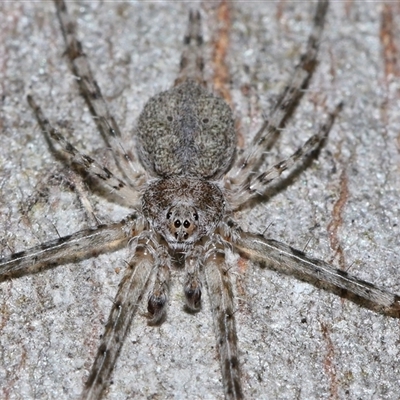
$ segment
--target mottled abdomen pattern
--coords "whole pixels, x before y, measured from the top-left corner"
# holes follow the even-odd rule
[[[209,178],[217,178],[226,172],[231,163],[235,150],[236,138],[232,113],[225,101],[209,92],[203,87],[191,80],[187,81],[169,90],[152,97],[145,106],[139,118],[137,128],[137,136],[139,156],[146,169],[161,177],[167,177],[175,175],[182,175]]]

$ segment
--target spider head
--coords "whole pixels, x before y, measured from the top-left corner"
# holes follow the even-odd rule
[[[204,236],[212,233],[220,221],[225,211],[225,201],[221,190],[214,184],[201,179],[180,176],[157,180],[149,185],[142,198],[142,205],[144,214],[149,221],[154,230],[164,237],[170,248],[176,251],[185,251]]]
[[[198,227],[199,216],[196,208],[186,204],[180,204],[178,203],[170,208],[165,216],[166,220],[164,236],[166,240],[170,243],[176,242],[178,244],[193,243],[197,236],[199,231]]]

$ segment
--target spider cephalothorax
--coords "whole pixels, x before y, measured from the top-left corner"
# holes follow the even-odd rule
[[[187,249],[194,244],[205,235],[211,234],[223,217],[225,210],[225,200],[221,190],[215,183],[209,182],[201,178],[186,176],[173,176],[168,178],[156,180],[147,187],[142,198],[142,206],[144,214],[155,230],[161,234],[172,249],[177,250]]]

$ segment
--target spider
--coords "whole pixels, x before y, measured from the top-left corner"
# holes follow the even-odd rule
[[[103,336],[101,345],[82,397],[99,398],[106,385],[129,325],[148,280],[153,275],[148,303],[149,322],[156,325],[164,321],[168,297],[169,277],[172,264],[182,265],[185,270],[184,290],[187,308],[195,313],[201,306],[203,273],[210,296],[226,398],[241,398],[242,394],[229,267],[224,260],[225,253],[232,249],[258,263],[290,270],[300,278],[309,281],[389,315],[398,316],[398,297],[331,267],[321,261],[309,259],[303,253],[278,242],[242,230],[233,219],[233,213],[254,198],[266,192],[286,169],[293,170],[318,148],[325,139],[341,107],[331,112],[321,130],[290,158],[261,172],[258,168],[264,152],[268,147],[272,136],[282,127],[307,86],[316,64],[317,50],[328,1],[319,1],[306,52],[296,68],[293,80],[279,99],[271,116],[256,136],[249,150],[235,155],[235,136],[232,117],[226,104],[205,90],[202,84],[200,18],[198,13],[192,13],[179,76],[173,89],[150,99],[139,118],[137,132],[138,160],[124,150],[120,143],[118,127],[108,111],[75,36],[74,27],[62,1],[56,3],[73,69],[105,140],[114,150],[121,178],[96,162],[92,157],[82,154],[51,126],[32,96],[29,101],[43,130],[49,137],[53,146],[95,183],[109,187],[115,196],[129,202],[136,211],[120,222],[83,231],[8,257],[1,261],[1,274],[6,275],[30,268],[47,267],[128,245],[132,253]],[[179,133],[192,126],[205,135],[196,142]],[[158,137],[160,131],[175,133],[168,139],[167,132]],[[206,112],[199,118],[199,112]]]

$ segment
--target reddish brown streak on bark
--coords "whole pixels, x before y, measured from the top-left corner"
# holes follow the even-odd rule
[[[353,5],[353,0],[346,0],[345,5],[345,12],[347,17],[351,16],[350,15],[351,9]]]
[[[226,60],[228,49],[230,44],[231,20],[231,15],[228,0],[222,0],[219,5],[217,11],[217,23],[219,27],[216,34],[213,44],[214,48],[212,60],[214,68],[213,85],[214,90],[232,107],[232,98],[229,87],[229,83],[231,79],[229,69]],[[241,131],[240,121],[238,119],[235,124],[237,135],[238,146],[242,148],[244,144],[244,140]]]
[[[245,274],[248,268],[248,261],[245,259],[241,257],[240,257],[238,261],[238,267],[241,274]]]
[[[277,20],[280,21],[283,15],[283,9],[285,5],[286,1],[287,0],[280,0],[277,6],[276,17]]]
[[[398,49],[395,42],[395,24],[393,19],[394,9],[393,4],[385,3],[382,8],[381,16],[380,35],[380,40],[382,45],[383,51],[383,55],[385,67],[385,75],[386,79],[392,77],[396,77],[400,76],[400,70],[398,53]]]
[[[331,247],[335,252],[335,256],[338,255],[339,257],[339,265],[341,269],[345,270],[346,268],[343,250],[340,244],[338,236],[338,231],[343,222],[342,216],[343,210],[348,198],[349,193],[348,190],[348,180],[345,171],[343,171],[340,177],[340,190],[339,197],[335,204],[333,208],[332,219],[327,228],[329,235],[330,243]]]
[[[226,63],[226,57],[229,45],[231,25],[231,19],[230,12],[227,0],[222,0],[218,7],[217,14],[217,22],[219,27],[214,45],[213,60],[214,69],[213,86],[216,92],[222,96],[228,104],[231,104],[232,98],[230,93],[228,84],[230,80],[230,75],[228,67]]]
[[[339,398],[338,393],[338,383],[336,377],[336,369],[334,363],[334,358],[335,354],[334,350],[334,346],[329,334],[329,330],[327,325],[321,322],[320,321],[322,334],[324,339],[327,344],[327,351],[324,362],[324,369],[330,380],[330,399],[334,400]]]

